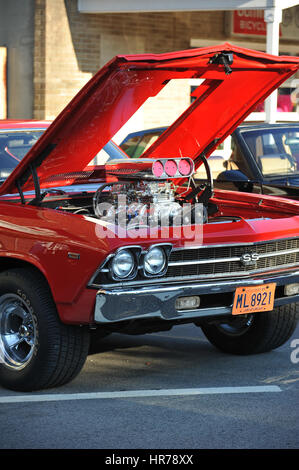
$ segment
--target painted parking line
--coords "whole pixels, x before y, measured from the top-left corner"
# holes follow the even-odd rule
[[[184,396],[209,395],[222,394],[262,393],[280,392],[283,390],[278,386],[272,385],[270,386],[254,386],[232,387],[218,387],[196,388],[177,389],[145,390],[123,391],[105,392],[101,392],[61,394],[28,394],[24,395],[0,396],[0,404],[9,403],[39,402],[62,401],[80,400],[101,399],[115,399],[157,397]]]

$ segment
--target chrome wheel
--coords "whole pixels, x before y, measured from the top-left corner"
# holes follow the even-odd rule
[[[254,314],[242,315],[238,315],[223,322],[201,325],[203,332],[209,341],[220,350],[232,354],[240,355],[264,353],[277,348],[286,342],[291,336],[295,330],[297,324],[299,307],[299,302],[278,307],[271,311],[259,312]]]
[[[0,296],[0,359],[6,367],[16,370],[23,369],[31,360],[36,342],[37,333],[34,319],[29,307],[23,299],[17,295],[12,293]]]
[[[23,268],[9,269],[0,273],[0,385],[9,389],[24,392],[29,392],[62,385],[72,380],[78,375],[84,364],[88,353],[90,336],[88,327],[73,325],[68,325],[61,322],[49,287],[43,276],[33,268]]]
[[[225,323],[221,323],[217,325],[218,329],[224,333],[231,336],[240,336],[247,332],[250,328],[253,322],[253,315],[241,315],[243,316],[238,316],[230,321]]]

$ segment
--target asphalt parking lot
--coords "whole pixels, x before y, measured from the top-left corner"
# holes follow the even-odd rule
[[[205,338],[200,329],[192,324],[174,328],[169,332],[138,336],[129,336],[114,334],[104,339],[100,351],[89,357],[80,375],[71,383],[63,387],[25,395],[0,388],[0,449],[173,449],[298,449],[299,438],[299,326],[286,345],[270,353],[244,357],[226,355],[216,350]]]

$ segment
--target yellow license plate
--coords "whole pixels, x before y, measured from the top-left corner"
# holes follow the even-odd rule
[[[232,311],[232,315],[247,314],[254,312],[258,312],[269,311],[273,310],[274,302],[275,290],[276,284],[274,283],[264,284],[264,285],[241,287],[237,288],[235,292],[234,301]]]

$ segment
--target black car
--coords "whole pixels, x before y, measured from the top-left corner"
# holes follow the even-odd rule
[[[250,124],[239,126],[231,136],[231,154],[228,159],[214,151],[209,159],[209,163],[216,188],[238,191],[242,191],[275,195],[295,198],[299,197],[299,123],[283,123],[263,124]],[[161,127],[132,133],[128,135],[120,145],[128,155],[134,158],[139,157],[167,128]],[[204,168],[199,167],[195,175],[195,180],[200,181],[206,177]]]
[[[247,125],[239,126],[232,135],[232,152],[228,160],[222,162],[225,170],[214,176],[215,182],[215,186],[219,188],[259,193],[270,194],[295,198],[299,196],[299,123],[289,123],[283,124],[278,123],[274,124],[265,124]]]

